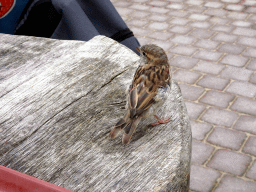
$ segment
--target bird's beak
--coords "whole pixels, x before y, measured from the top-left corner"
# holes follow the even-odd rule
[[[139,47],[135,47],[135,48],[140,54],[140,48]]]

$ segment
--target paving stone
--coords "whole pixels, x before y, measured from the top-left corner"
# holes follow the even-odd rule
[[[211,26],[210,22],[192,22],[190,25],[193,27],[206,29],[210,27]]]
[[[252,155],[256,156],[256,137],[254,137],[250,136],[245,145],[243,149],[243,152],[248,153]]]
[[[232,43],[235,42],[238,37],[234,35],[231,35],[224,33],[221,32],[219,33],[212,39],[218,41],[228,42]]]
[[[163,7],[167,5],[168,3],[169,2],[159,1],[153,1],[148,3],[148,4],[155,6]]]
[[[114,5],[116,7],[127,7],[131,5],[132,3],[131,2],[123,1],[117,1],[119,2],[115,2]]]
[[[231,66],[227,66],[221,73],[221,76],[227,79],[234,79],[244,81],[248,81],[253,72],[253,71],[247,69],[236,67]]]
[[[194,6],[190,6],[187,8],[187,12],[188,11],[192,13],[203,13],[207,8],[206,7]]]
[[[137,37],[138,40],[141,45],[149,44],[149,43],[153,40],[145,37]]]
[[[180,18],[175,18],[171,20],[170,23],[170,24],[179,25],[185,25],[190,21],[188,19]]]
[[[169,11],[168,14],[172,16],[179,17],[185,17],[189,14],[187,12],[183,11],[175,10],[171,10],[173,11]]]
[[[169,26],[169,24],[160,22],[155,22],[151,23],[148,27],[148,28],[158,30],[164,30],[168,28]]]
[[[222,55],[222,53],[211,51],[205,50],[201,50],[193,57],[197,58],[202,59],[209,61],[209,60],[213,61],[217,61]]]
[[[224,147],[229,148],[236,150],[239,150],[242,144],[246,137],[246,134],[241,132],[228,129],[219,127],[216,127],[212,133],[210,135],[207,140],[210,143]]]
[[[160,21],[158,22],[163,21],[165,21],[169,18],[167,16],[161,15],[154,15],[156,14],[152,15],[149,17],[148,18],[149,21],[152,21],[150,20],[155,21]]]
[[[200,87],[197,87],[189,85],[183,84],[179,84],[182,94],[182,95],[184,99],[188,99],[193,101],[198,99],[198,98],[204,91],[204,89]],[[194,115],[197,116],[197,114]],[[201,108],[202,110],[202,107]]]
[[[189,17],[189,19],[203,21],[208,19],[209,17],[209,16],[201,14],[191,14]]]
[[[250,63],[248,64],[247,69],[256,70],[256,59],[251,59]]]
[[[256,57],[256,49],[252,48],[248,47],[250,48],[247,48],[245,52],[242,54],[245,56],[252,57]]]
[[[212,105],[219,107],[225,108],[228,107],[230,101],[231,102],[234,98],[236,96],[226,93],[219,92],[211,90],[210,91],[206,91],[208,92],[200,99],[200,102],[207,104]]]
[[[172,61],[171,59],[170,64],[171,65],[183,68],[190,69],[194,67],[194,65],[200,60],[193,58],[191,58],[183,56],[179,56],[175,57]]]
[[[169,12],[169,10],[164,8],[158,7],[152,7],[152,9],[151,7],[149,11],[152,12],[156,13],[165,14],[168,12]]]
[[[222,2],[229,3],[237,3],[241,1],[239,0],[221,0]]]
[[[237,118],[238,117],[237,113],[225,110],[219,109],[212,107],[208,109],[201,118],[204,121],[214,124],[223,126],[230,127]]]
[[[248,7],[246,10],[246,12],[251,13],[256,13],[256,8],[254,7]]]
[[[202,39],[200,40],[194,45],[200,47],[207,49],[215,49],[219,44],[219,42],[214,41],[207,39]]]
[[[210,161],[207,165],[209,167],[222,171],[240,176],[244,173],[247,167],[251,161],[251,159],[249,156],[239,153],[236,152],[223,149],[219,150],[215,153]]]
[[[226,15],[227,13],[228,12],[222,9],[213,9],[209,8],[205,13],[205,14],[215,16],[222,17]]]
[[[133,27],[132,30],[136,37],[139,36],[143,36],[141,37],[146,36],[150,33],[151,33],[151,31],[136,27]]]
[[[232,11],[241,11],[245,8],[244,7],[243,5],[232,4],[228,4],[230,5],[227,5],[225,9]]]
[[[201,0],[188,0],[184,2],[187,4],[192,5],[200,5],[204,2]]]
[[[155,39],[163,40],[167,40],[170,39],[171,36],[172,38],[173,34],[169,32],[160,32],[156,31],[158,32],[154,32],[147,36]]]
[[[180,26],[175,26],[170,29],[168,30],[175,33],[185,34],[187,33],[192,29],[190,27]]]
[[[195,191],[211,191],[217,179],[218,178],[219,178],[221,174],[217,171],[213,169],[203,167],[195,165],[191,165],[191,169],[190,184],[190,189],[191,189]]]
[[[209,20],[213,23],[222,24],[228,24],[226,23],[230,22],[230,20],[225,18],[222,18],[214,16],[215,17],[213,17]]]
[[[204,164],[211,155],[214,150],[214,147],[208,144],[203,143],[198,141],[192,140],[192,150],[191,163],[196,165],[200,165]]]
[[[256,128],[255,130],[256,124],[256,117],[252,116],[250,116],[242,115],[238,120],[234,126],[234,129],[243,131],[251,133],[256,135]]]
[[[216,75],[220,73],[225,67],[224,65],[220,64],[213,63],[213,62],[202,61],[198,63],[194,68],[194,70],[200,71],[202,72],[214,74]]]
[[[229,175],[225,175],[221,181],[219,186],[216,188],[215,192],[254,192],[256,187],[256,183],[254,182],[243,180],[239,178],[234,177]]]
[[[201,29],[195,29],[189,34],[195,37],[202,38],[206,38],[206,39],[210,38],[213,34],[213,32],[207,30]]]
[[[246,37],[241,37],[238,41],[237,43],[240,44],[248,46],[252,46],[255,47],[256,45],[256,38]]]
[[[187,101],[185,101],[186,106],[187,108],[188,114],[191,120],[192,119],[197,119],[202,112],[204,111],[205,107],[204,105],[191,102]],[[182,93],[183,95],[184,90]],[[184,98],[186,99],[185,96]],[[181,89],[182,91],[182,88]]]
[[[223,7],[224,4],[219,2],[207,2],[207,4],[206,2],[204,6],[212,8],[219,8]]]
[[[254,74],[255,75],[252,75],[251,79],[250,77],[250,82],[256,84],[256,74]]]
[[[246,96],[244,97],[249,97],[253,98],[256,94],[256,85],[246,82],[239,81],[235,81],[231,83],[226,90],[228,92],[233,93],[237,95]]]
[[[134,9],[137,10],[135,9],[139,10],[144,11],[149,9],[149,6],[141,4],[134,4],[129,7],[131,9]]]
[[[217,31],[229,33],[235,28],[233,26],[221,25],[215,25],[212,29],[212,30]]]
[[[234,54],[239,54],[243,52],[244,49],[245,51],[245,47],[237,45],[229,44],[223,44],[218,50],[218,51],[223,52]]]
[[[230,55],[226,55],[221,61],[221,63],[227,64],[235,66],[240,67],[244,66],[248,60],[248,58],[242,57],[237,55],[233,55],[229,54]]]
[[[249,14],[238,12],[229,12],[228,16],[226,17],[228,18],[236,20],[244,20],[248,15]]]
[[[234,103],[232,104],[231,109],[236,111],[248,114],[255,115],[256,117],[256,101],[254,100],[242,97],[238,97]],[[256,122],[255,123],[256,125]]]
[[[177,54],[190,56],[191,55],[197,50],[196,48],[192,47],[184,46],[180,45],[175,47],[170,51]]]
[[[168,49],[170,49],[174,44],[172,42],[168,42],[161,40],[155,40],[150,43],[155,44],[161,47],[166,51],[168,51]]]
[[[119,14],[123,16],[122,17],[131,13],[133,10],[131,9],[119,7],[115,7]]]
[[[179,4],[174,3],[170,4],[166,7],[172,9],[176,9],[180,10],[184,9],[184,5],[183,4]]]
[[[231,24],[238,27],[249,27],[253,24],[251,22],[241,21],[236,21]]]
[[[246,176],[247,178],[248,176],[248,178],[256,180],[256,159],[247,173]]]
[[[201,75],[202,74],[193,71],[189,71],[181,69],[179,70],[177,70],[173,75],[173,79],[174,79],[179,82],[184,82],[189,84],[193,84]]]
[[[191,123],[192,137],[193,139],[202,140],[204,139],[207,133],[211,130],[212,126],[210,124],[204,123],[199,122],[191,120],[190,123]]]
[[[205,76],[200,80],[199,81],[197,84],[203,87],[209,88],[211,89],[215,89],[222,90],[228,85],[229,81],[230,80],[220,78],[218,77],[207,75]]]
[[[186,36],[178,35],[176,37],[172,39],[172,42],[180,44],[192,44],[193,42],[194,40],[195,42],[195,38]]]
[[[233,31],[233,34],[237,35],[248,36],[252,37],[256,36],[256,30],[248,28],[244,28],[238,27]]]
[[[142,11],[136,11],[138,10],[134,11],[132,14],[128,15],[134,18],[143,19],[145,19],[149,14],[150,16],[150,13]]]
[[[256,5],[256,1],[252,0],[245,0],[242,4],[249,6],[255,6]]]
[[[148,21],[144,20],[141,20],[133,19],[125,23],[129,24],[127,25],[132,25],[138,27],[142,27],[146,25],[147,23],[148,25]]]

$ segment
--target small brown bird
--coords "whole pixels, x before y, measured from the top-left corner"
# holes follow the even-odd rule
[[[170,118],[163,120],[156,116],[156,112],[160,109],[166,98],[166,91],[169,86],[170,89],[170,77],[168,59],[166,54],[163,49],[153,44],[148,44],[136,49],[140,52],[141,65],[137,69],[134,76],[132,83],[129,88],[128,99],[127,104],[128,102],[127,112],[125,116],[119,120],[111,131],[109,136],[114,139],[122,129],[124,131],[122,141],[123,144],[127,144],[129,143],[133,133],[142,118],[152,115],[157,119],[156,123],[152,124],[153,126],[166,123],[170,121]]]

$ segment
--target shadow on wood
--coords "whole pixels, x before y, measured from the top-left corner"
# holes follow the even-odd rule
[[[121,136],[113,140],[108,137],[111,128],[125,112],[126,91],[132,79],[134,73],[139,63],[137,55],[124,46],[104,36],[98,36],[87,42],[75,41],[64,41],[41,38],[0,34],[0,122],[0,164],[13,169],[52,183],[74,191],[189,191],[189,182],[191,143],[191,133],[189,119],[177,82],[172,81],[171,88],[167,101],[158,115],[163,118],[172,116],[172,122],[154,127],[146,126],[155,121],[153,117],[142,121],[135,132],[130,144],[125,146],[121,144]]]

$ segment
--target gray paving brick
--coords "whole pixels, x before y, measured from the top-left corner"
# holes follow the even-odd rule
[[[246,37],[241,37],[238,41],[237,43],[240,44],[248,46],[251,46],[256,47],[256,38]]]
[[[191,5],[200,5],[204,2],[201,0],[188,0],[184,3]]]
[[[227,18],[233,19],[236,20],[243,20],[249,15],[247,13],[235,12],[229,12]]]
[[[252,0],[245,0],[242,4],[249,6],[255,6],[256,5],[256,1]]]
[[[171,20],[170,23],[170,24],[179,25],[185,25],[190,21],[188,19],[180,18],[175,18]]]
[[[209,22],[203,21],[205,22],[201,22],[197,21],[199,22],[192,22],[190,25],[193,27],[206,29],[210,27],[211,25],[211,23]]]
[[[191,102],[187,101],[185,101],[186,106],[187,108],[188,114],[191,120],[192,119],[197,119],[202,112],[204,111],[205,107],[204,105]],[[187,99],[184,96],[183,91],[182,93],[184,98]],[[181,89],[182,91],[182,88]]]
[[[256,180],[256,160],[255,160],[252,165],[248,172],[247,171],[246,177],[248,177],[248,178]]]
[[[169,24],[160,22],[155,22],[151,23],[148,27],[149,28],[155,30],[153,29],[158,30],[164,30],[168,28],[169,26]]]
[[[231,108],[232,110],[248,114],[255,115],[256,115],[256,101],[254,100],[242,97],[238,97],[232,105]]]
[[[255,126],[256,128],[256,117],[252,116],[242,115],[238,120],[234,126],[234,129],[243,131],[251,133],[256,135],[256,131]]]
[[[209,20],[213,23],[220,24],[226,24],[230,22],[230,20],[225,18],[222,18],[214,16],[215,17],[213,17]]]
[[[233,26],[221,25],[215,25],[212,29],[212,30],[217,31],[229,33],[235,28]]]
[[[211,31],[206,30],[202,29],[195,29],[189,34],[195,37],[202,38],[206,38],[206,39],[210,38],[213,34],[213,32]]]
[[[256,21],[256,15],[254,14],[252,15],[247,19],[249,20]]]
[[[234,35],[231,35],[224,33],[221,32],[217,34],[213,39],[213,40],[225,42],[230,42],[231,43],[235,42],[238,37]]]
[[[221,72],[221,76],[228,79],[234,79],[244,81],[248,81],[253,72],[253,71],[246,69],[237,67],[229,66],[228,66]]]
[[[161,40],[166,40],[170,39],[171,36],[172,38],[173,34],[169,32],[161,32],[158,31],[154,32],[147,36],[149,37]]]
[[[186,55],[189,56],[193,54],[197,49],[193,47],[183,46],[184,45],[180,45],[175,47],[171,50],[171,52],[182,55]]]
[[[197,87],[184,84],[180,84],[179,86],[180,86],[183,98],[186,99],[193,100],[197,100],[200,95],[204,92],[204,89],[200,87]]]
[[[249,27],[253,24],[251,22],[243,21],[236,21],[231,24],[238,27]]]
[[[221,180],[220,184],[215,191],[216,192],[254,192],[256,187],[256,183],[254,182],[243,180],[239,178],[234,177],[229,175],[227,175]]]
[[[151,14],[148,12],[143,11],[139,11],[135,10],[135,11],[131,13],[133,14],[128,15],[131,17],[140,19],[144,19],[149,15]]]
[[[138,40],[141,45],[149,44],[152,39],[151,39],[144,37],[137,37]]]
[[[223,52],[234,54],[239,54],[243,52],[244,49],[245,51],[245,47],[237,45],[229,44],[223,44],[218,50],[218,51]]]
[[[231,130],[226,128],[216,127],[212,133],[210,135],[207,140],[210,143],[224,147],[236,150],[239,150],[242,144],[246,137],[246,134],[238,131]]]
[[[179,17],[186,17],[188,14],[188,12],[176,10],[171,10],[173,11],[169,11],[168,14],[172,16]]]
[[[214,124],[223,126],[230,127],[237,118],[239,116],[234,112],[233,112],[225,110],[219,109],[212,107],[208,109],[201,118],[204,121]]]
[[[251,60],[248,65],[247,68],[247,69],[256,70],[256,59],[251,59]]]
[[[117,1],[119,2],[115,2],[114,6],[117,7],[127,7],[131,5],[132,3],[131,2],[123,1]]]
[[[230,4],[225,7],[227,10],[234,11],[241,11],[245,8],[244,7],[243,5],[232,4]]]
[[[204,6],[212,8],[221,8],[225,5],[223,3],[217,2],[206,2]]]
[[[161,40],[155,40],[150,43],[155,44],[161,47],[166,51],[168,51],[168,49],[170,49],[174,44],[171,42],[169,42]]]
[[[245,56],[252,57],[256,57],[256,49],[254,48],[247,48],[245,52],[242,54]]]
[[[176,9],[180,10],[184,9],[185,6],[182,4],[174,3],[172,3],[168,5],[167,8],[172,9]]]
[[[256,13],[256,8],[254,7],[248,7],[246,10],[246,12],[251,13]]]
[[[230,80],[220,78],[218,77],[207,75],[205,76],[200,80],[199,81],[197,84],[203,87],[209,88],[211,89],[215,89],[222,90],[228,85],[229,81]]]
[[[191,5],[187,8],[187,12],[188,11],[192,13],[203,13],[207,8],[206,7],[196,6],[191,6]]]
[[[193,140],[192,143],[192,151],[191,162],[192,164],[201,165],[205,163],[206,161],[211,155],[214,150],[214,147],[208,144],[205,144],[205,143]]]
[[[177,70],[173,75],[173,79],[174,79],[179,82],[184,82],[189,84],[193,84],[201,75],[202,74],[193,71],[189,71],[181,69],[179,70]]]
[[[195,38],[186,36],[178,35],[175,37],[174,37],[171,41],[175,43],[182,44],[192,44],[195,40]]]
[[[225,67],[224,65],[220,64],[213,63],[213,62],[202,61],[198,63],[194,68],[194,70],[200,71],[202,72],[214,74],[216,75],[220,73]]]
[[[243,96],[248,97],[249,97],[253,98],[256,94],[256,85],[246,82],[239,81],[235,81],[231,83],[226,90],[228,92]]]
[[[243,147],[243,152],[248,153],[252,155],[256,156],[256,137],[253,137],[251,135],[245,144],[244,149]]]
[[[164,14],[168,12],[169,12],[169,10],[164,8],[158,7],[152,7],[152,9],[151,7],[149,11],[152,12],[157,13]]]
[[[219,107],[225,108],[228,107],[230,101],[231,102],[234,98],[236,96],[226,93],[219,92],[211,90],[210,91],[206,91],[208,92],[200,99],[200,102],[207,104],[212,105]]]
[[[129,25],[129,26],[132,25],[138,27],[142,27],[146,25],[147,23],[148,25],[148,21],[144,20],[141,20],[133,19],[125,23]]]
[[[256,36],[256,30],[248,28],[244,28],[238,27],[233,31],[233,34],[237,35],[248,36],[252,37]]]
[[[222,2],[229,3],[239,3],[241,1],[239,0],[221,0]]]
[[[215,153],[210,161],[207,165],[209,167],[219,170],[229,173],[234,174],[239,176],[243,174],[251,161],[251,159],[249,156],[239,153],[236,152],[223,149],[224,150],[219,150]]]
[[[244,66],[248,60],[248,58],[236,55],[228,54],[230,55],[226,55],[221,61],[221,63],[227,64],[235,66],[240,67]]]
[[[198,41],[195,45],[196,46],[207,49],[215,49],[219,44],[219,42],[214,41],[207,39],[202,39]]]
[[[251,76],[250,81],[252,83],[256,84],[256,74],[255,74]]]
[[[133,10],[131,9],[119,7],[115,7],[119,14],[123,16],[122,17],[125,15],[126,15],[130,14]]]
[[[227,13],[228,12],[222,9],[214,9],[210,8],[204,13],[208,15],[221,17],[225,16]]]
[[[201,50],[193,57],[197,58],[209,61],[209,60],[213,61],[217,61],[222,55],[223,54],[218,52],[205,50]]]
[[[149,21],[157,21],[161,22],[162,21],[166,21],[168,18],[168,16],[162,15],[156,15],[154,14],[149,17],[148,18]]]
[[[199,140],[203,140],[208,132],[211,130],[212,126],[210,124],[204,123],[199,122],[191,120],[190,122],[191,122],[192,138]]]
[[[206,20],[210,17],[209,16],[201,14],[191,14],[189,17],[189,19],[193,20],[197,20],[202,21]]]
[[[195,165],[192,165],[191,168],[190,185],[190,189],[194,190],[195,191],[211,191],[217,179],[218,178],[219,178],[221,174],[217,171],[213,169],[203,167]]]
[[[182,56],[178,56],[176,57],[172,60],[170,61],[170,65],[171,65],[183,68],[189,69],[193,68],[193,66],[200,60],[193,58],[191,58]]]
[[[180,26],[175,26],[170,29],[168,30],[175,33],[185,34],[187,33],[192,29],[190,27]]]
[[[141,4],[133,4],[128,8],[132,9],[136,9],[139,10],[144,11],[149,9],[149,6]]]
[[[139,36],[143,36],[141,37],[146,36],[150,33],[151,33],[151,31],[136,27],[133,27],[132,30],[136,37]]]
[[[163,7],[167,5],[168,3],[169,2],[159,1],[153,1],[148,3],[148,4],[155,6]]]

